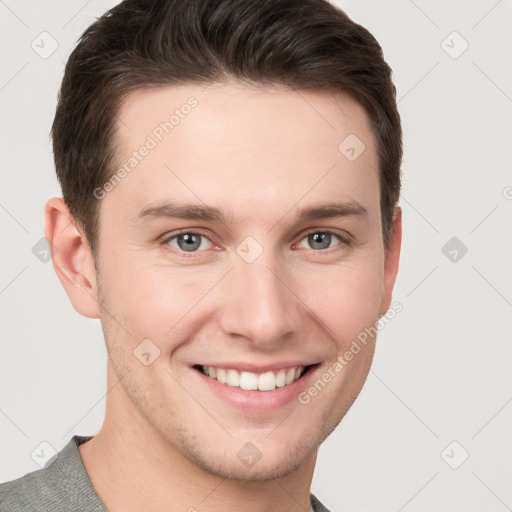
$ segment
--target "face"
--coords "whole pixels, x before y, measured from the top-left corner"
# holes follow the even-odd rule
[[[208,86],[173,87],[134,93],[121,106],[117,128],[117,167],[126,169],[97,193],[101,200],[98,259],[98,297],[111,370],[122,378],[115,406],[119,414],[139,418],[139,433],[149,439],[160,439],[168,449],[218,476],[246,480],[262,480],[286,476],[315,457],[318,446],[340,422],[362,388],[372,360],[375,340],[369,337],[350,361],[344,356],[362,331],[374,325],[389,306],[396,265],[385,254],[382,239],[377,154],[369,120],[362,107],[348,97],[298,92],[275,87],[268,89],[217,84]]]

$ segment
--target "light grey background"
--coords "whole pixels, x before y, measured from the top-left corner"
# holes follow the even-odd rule
[[[353,19],[366,26],[379,40],[394,71],[405,136],[403,196],[404,237],[401,267],[394,296],[404,308],[380,334],[373,367],[360,397],[321,450],[312,489],[332,511],[512,511],[512,381],[511,274],[512,192],[511,153],[512,131],[512,2],[508,0],[451,1],[401,0],[386,1],[348,0],[339,3]],[[99,321],[83,318],[72,308],[49,262],[41,262],[31,250],[43,236],[43,207],[47,198],[60,194],[53,167],[49,133],[65,62],[78,37],[91,22],[117,1],[75,1],[0,0],[2,59],[0,75],[2,185],[0,191],[2,262],[0,269],[1,347],[0,481],[7,481],[39,468],[34,453],[51,451],[44,441],[59,451],[74,434],[93,434],[101,427],[104,411],[106,354]],[[463,257],[460,245],[441,249],[454,236],[469,249]],[[53,43],[44,30],[59,44],[57,50],[47,58],[40,57]]]

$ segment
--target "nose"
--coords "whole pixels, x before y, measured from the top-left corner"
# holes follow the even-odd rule
[[[238,257],[235,262],[234,267],[222,284],[222,303],[220,317],[221,328],[226,335],[242,337],[255,348],[266,350],[274,349],[281,343],[289,341],[290,336],[299,331],[304,314],[301,300],[294,294],[290,276],[281,266],[276,265],[276,259],[264,252],[256,261],[249,263]]]

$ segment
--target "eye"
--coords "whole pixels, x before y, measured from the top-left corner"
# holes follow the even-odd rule
[[[211,248],[213,244],[207,236],[203,234],[195,232],[183,231],[183,232],[168,236],[160,243],[165,246],[171,246],[177,253],[195,253],[202,252]],[[308,242],[309,247],[316,252],[320,252],[338,246],[345,247],[350,245],[350,239],[348,235],[345,237],[335,232],[316,230],[305,235],[297,245],[298,247],[308,249],[303,246],[304,241]]]
[[[190,252],[198,252],[199,249],[206,249],[204,241],[206,241],[211,244],[210,240],[206,236],[199,233],[191,232],[183,232],[167,238],[161,242],[165,245],[170,245],[179,251]]]
[[[302,243],[305,239],[310,246],[310,247],[316,250],[323,250],[328,249],[336,245],[349,245],[349,240],[344,238],[340,235],[330,231],[315,231],[311,232],[304,237],[298,245],[300,248]],[[337,240],[342,243],[332,245],[331,243]]]

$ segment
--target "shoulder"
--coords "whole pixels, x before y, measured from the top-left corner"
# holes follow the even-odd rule
[[[330,512],[318,499],[315,495],[311,493],[310,496],[311,504],[314,512]]]
[[[27,474],[15,480],[0,484],[0,512],[29,512],[37,511],[68,512],[72,510],[105,511],[91,484],[79,455],[78,444],[89,438],[74,436],[61,451],[48,461],[44,468]]]
[[[18,512],[42,510],[42,507],[55,501],[56,488],[52,488],[51,482],[48,478],[48,469],[42,469],[30,473],[15,480],[0,484],[0,512]]]

